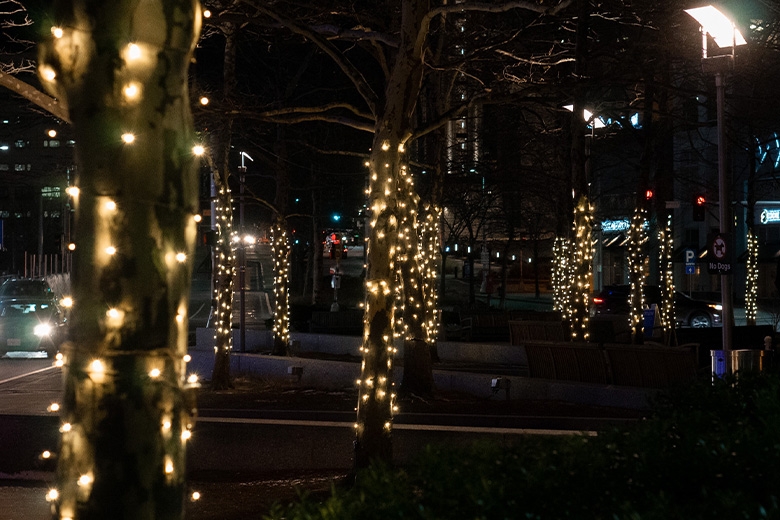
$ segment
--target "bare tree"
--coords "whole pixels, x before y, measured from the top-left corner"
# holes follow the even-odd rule
[[[182,518],[185,487],[185,446],[194,418],[194,395],[186,380],[187,312],[198,205],[196,160],[187,86],[188,65],[200,28],[200,4],[191,0],[101,3],[67,0],[58,2],[53,17],[57,24],[41,48],[39,74],[49,92],[66,101],[76,137],[79,172],[75,230],[77,254],[73,276],[74,306],[69,340],[63,347],[65,369],[57,491],[49,494],[57,518]]]

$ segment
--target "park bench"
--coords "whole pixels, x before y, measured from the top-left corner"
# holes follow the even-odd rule
[[[319,333],[345,335],[362,335],[363,331],[363,318],[364,314],[362,310],[344,310],[335,312],[327,311],[314,311],[309,322],[309,331],[312,333]]]
[[[465,328],[469,329],[470,340],[488,342],[488,341],[509,342],[509,318],[507,313],[503,312],[480,312],[478,313],[473,313],[461,320],[461,326]]]
[[[687,347],[675,347],[613,344],[536,342],[531,341],[523,344],[527,357],[530,377],[575,382],[653,388],[666,388],[696,379],[696,367],[694,349]]]
[[[510,343],[514,345],[521,345],[530,341],[548,341],[560,343],[566,340],[563,321],[542,321],[520,320],[509,320],[510,336]]]

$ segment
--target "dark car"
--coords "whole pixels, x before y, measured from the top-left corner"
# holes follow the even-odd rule
[[[39,279],[13,278],[7,278],[0,286],[0,301],[8,299],[21,299],[28,298],[55,299],[54,293],[49,285],[45,280]]]
[[[8,278],[0,286],[0,358],[8,352],[46,352],[49,357],[54,357],[64,337],[65,318],[59,306],[55,295],[48,283],[42,279]]]
[[[677,327],[686,327],[703,328],[721,325],[722,308],[719,303],[693,299],[678,291],[675,291],[674,299],[675,307],[675,318]],[[591,314],[595,315],[612,314],[623,314],[628,315],[630,310],[628,301],[630,289],[628,285],[605,286],[604,290],[592,299],[592,305]],[[657,304],[660,308],[661,300],[661,292],[658,286],[644,286],[644,293],[645,305]]]

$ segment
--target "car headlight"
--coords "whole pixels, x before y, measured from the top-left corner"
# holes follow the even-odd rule
[[[708,306],[712,309],[718,311],[722,311],[722,305],[720,304],[709,304]]]
[[[47,323],[40,323],[34,327],[33,331],[34,335],[40,337],[49,336],[52,331],[52,326]]]

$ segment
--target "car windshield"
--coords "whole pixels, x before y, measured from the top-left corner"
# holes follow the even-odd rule
[[[0,304],[0,317],[13,317],[36,316],[48,316],[53,312],[54,307],[51,303],[45,302],[10,302]]]
[[[52,293],[51,289],[45,281],[41,280],[6,280],[0,287],[0,297],[5,298],[14,297],[12,298],[27,297],[51,297]]]

